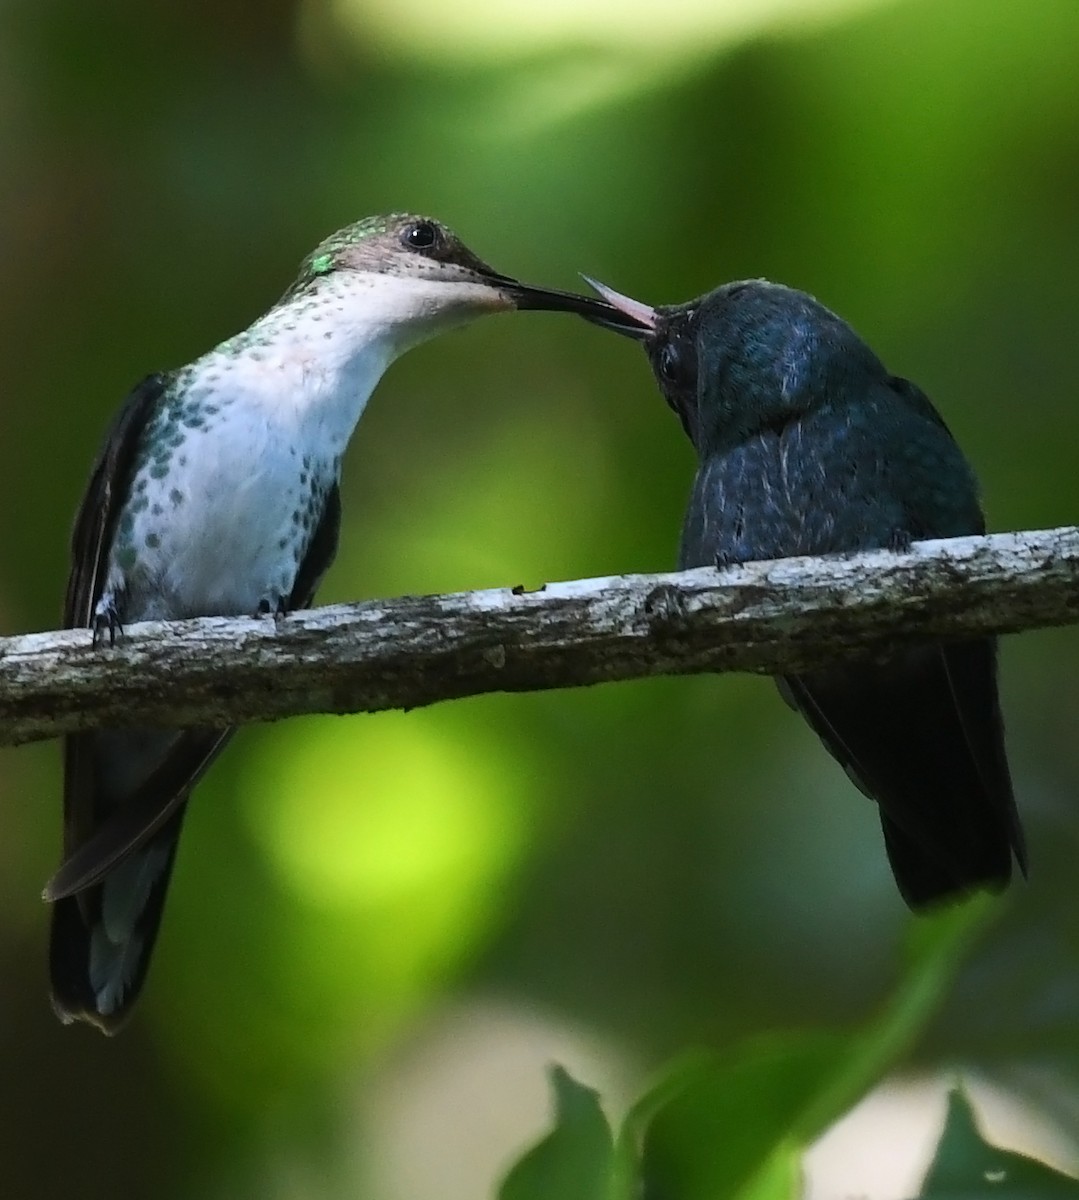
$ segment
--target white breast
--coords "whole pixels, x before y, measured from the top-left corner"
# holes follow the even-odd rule
[[[163,473],[143,472],[131,501],[134,518],[130,539],[136,553],[136,568],[126,573],[125,620],[255,613],[262,603],[288,596],[330,487],[337,481],[344,447],[382,370],[379,362],[345,372],[310,362],[298,348],[276,356],[208,357],[194,368],[206,379],[191,393],[202,422],[184,427],[182,443],[173,446]]]

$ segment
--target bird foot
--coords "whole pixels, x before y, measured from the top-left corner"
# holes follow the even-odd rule
[[[92,631],[92,645],[96,648],[101,644],[107,634],[110,647],[115,645],[117,637],[123,635],[123,629],[120,619],[114,595],[110,592],[102,596],[95,608],[90,627]]]
[[[260,600],[254,617],[265,617],[272,616],[277,624],[286,616],[288,611],[285,598],[281,596],[271,597],[265,597]]]

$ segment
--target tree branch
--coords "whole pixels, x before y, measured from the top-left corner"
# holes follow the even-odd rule
[[[802,670],[851,656],[877,656],[911,641],[993,634],[1079,622],[1079,528],[1069,528],[918,543],[910,551],[789,559],[661,575],[633,575],[553,584],[536,592],[508,589],[382,600],[320,608],[281,618],[215,618],[131,626],[114,647],[92,648],[88,629],[0,638],[0,744],[16,744],[94,727],[132,725],[221,726],[315,712],[345,713],[411,707],[485,692],[538,690],[663,674],[734,671],[773,672]]]

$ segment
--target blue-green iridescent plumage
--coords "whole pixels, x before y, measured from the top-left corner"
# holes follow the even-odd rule
[[[805,293],[763,281],[728,284],[688,304],[652,310],[639,331],[660,387],[693,442],[699,459],[683,529],[679,561],[682,567],[905,546],[914,540],[985,532],[974,475],[940,416],[917,386],[891,374],[845,322]],[[878,804],[891,867],[903,897],[916,909],[982,887],[994,889],[1007,885],[1014,857],[1025,871],[1025,851],[1005,753],[996,682],[996,643],[993,639],[907,649],[883,663],[852,663],[777,680],[782,695],[801,713],[858,787]]]

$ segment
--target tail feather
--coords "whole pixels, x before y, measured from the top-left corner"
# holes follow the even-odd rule
[[[1011,877],[1013,855],[1025,871],[1025,852],[1004,749],[1002,724],[996,697],[994,645],[989,640],[964,645],[918,649],[882,665],[851,665],[784,680],[786,693],[858,786],[878,803],[888,856],[899,890],[910,907],[917,909],[982,888],[999,891]]]
[[[112,869],[102,883],[75,896],[63,897],[53,904],[50,946],[50,972],[54,1010],[65,1023],[84,1019],[110,1035],[121,1029],[142,986],[158,931],[186,807],[182,805],[158,834]]]
[[[227,742],[230,730],[193,729],[184,731],[129,729],[74,735],[67,739],[65,762],[65,859],[45,890],[45,898],[53,903],[50,949],[50,971],[54,1009],[63,1021],[85,1020],[112,1034],[122,1025],[142,986],[155,942],[191,788]]]

